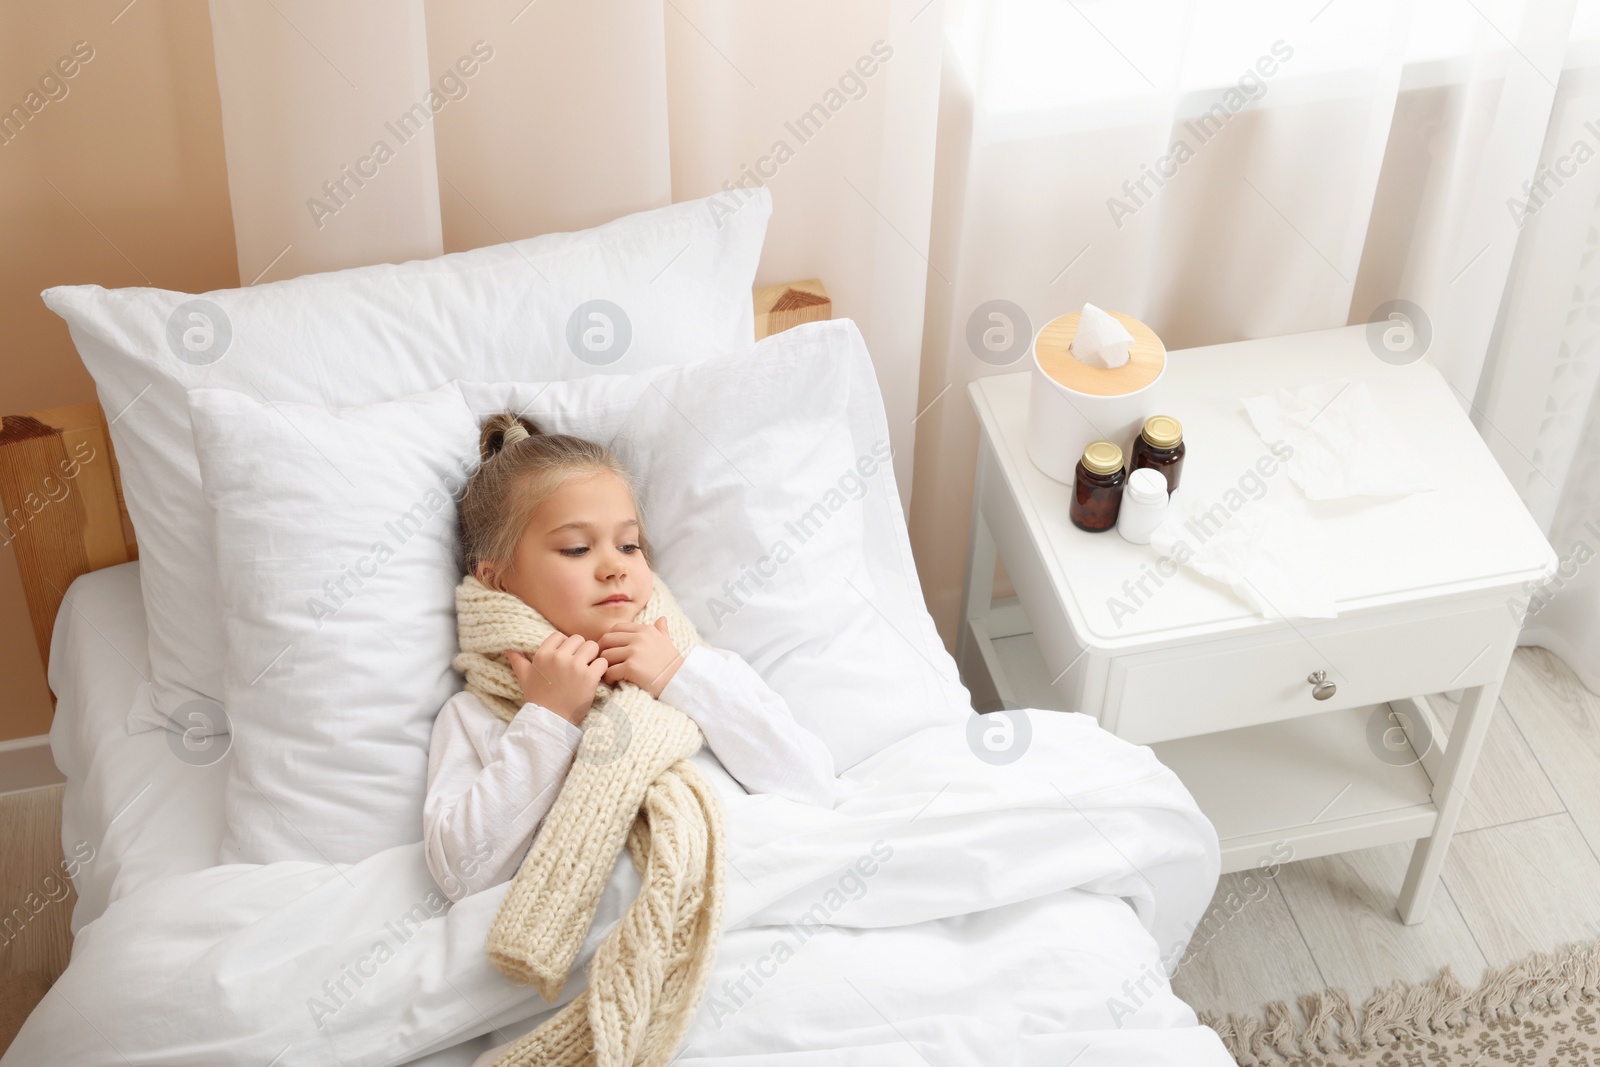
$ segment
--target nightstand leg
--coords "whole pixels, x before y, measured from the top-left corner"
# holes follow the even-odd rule
[[[971,619],[985,617],[991,609],[998,548],[981,513],[986,444],[981,441],[971,511],[965,578],[959,614],[956,653],[958,668],[963,672],[968,671],[973,641]]]
[[[1501,681],[1497,681],[1466,690],[1455,722],[1446,743],[1444,764],[1431,792],[1438,811],[1438,819],[1432,835],[1417,842],[1398,900],[1398,910],[1403,922],[1409,924],[1420,923],[1426,916],[1432,893],[1444,866],[1450,841],[1465,803],[1473,772],[1496,707]]]

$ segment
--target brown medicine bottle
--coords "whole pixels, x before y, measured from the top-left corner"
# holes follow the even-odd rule
[[[1069,518],[1081,529],[1092,532],[1109,530],[1115,526],[1126,480],[1122,451],[1114,442],[1101,440],[1088,444],[1076,468],[1073,494],[1069,507]]]
[[[1186,451],[1180,422],[1171,416],[1157,415],[1147,419],[1132,448],[1130,471],[1148,467],[1159,471],[1166,480],[1169,494],[1177,488]]]

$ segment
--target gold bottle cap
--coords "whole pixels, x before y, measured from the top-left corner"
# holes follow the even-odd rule
[[[1170,416],[1156,414],[1145,421],[1142,431],[1142,436],[1151,446],[1164,449],[1174,447],[1182,441],[1182,427],[1178,420]]]
[[[1083,466],[1091,473],[1104,474],[1111,474],[1121,469],[1123,465],[1123,457],[1121,447],[1110,441],[1100,440],[1091,443],[1086,447],[1082,459]]]

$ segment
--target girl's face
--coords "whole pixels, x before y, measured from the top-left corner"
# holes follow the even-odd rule
[[[487,586],[509,592],[536,609],[561,633],[596,640],[620,622],[633,620],[647,602],[653,587],[652,575],[639,546],[639,524],[634,500],[628,486],[613,472],[571,476],[535,510],[505,567],[485,561],[479,564],[476,577]]]

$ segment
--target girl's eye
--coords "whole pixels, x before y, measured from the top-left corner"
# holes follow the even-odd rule
[[[586,554],[588,550],[588,546],[576,546],[578,547],[564,548],[559,551],[564,555],[578,557]]]
[[[631,543],[620,546],[620,550],[631,555],[639,550],[639,545],[635,543]]]

